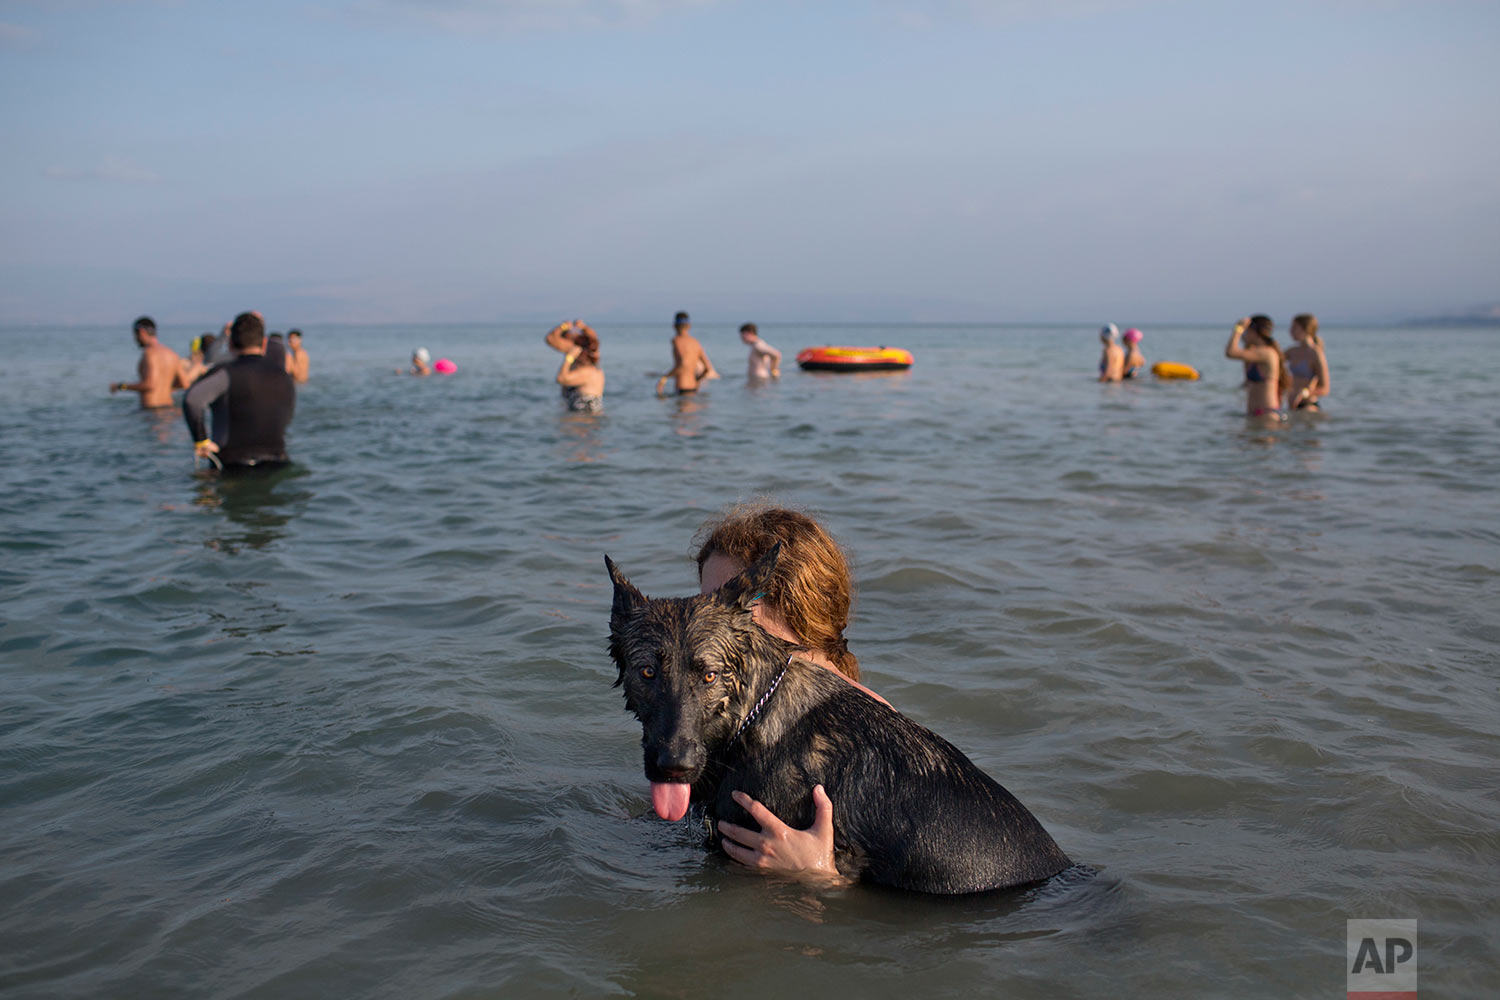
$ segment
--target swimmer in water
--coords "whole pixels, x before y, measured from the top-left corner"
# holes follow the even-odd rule
[[[412,367],[408,369],[397,369],[397,374],[408,374],[421,377],[433,375],[430,352],[424,347],[419,347],[412,353]]]
[[[1240,319],[1234,327],[1226,347],[1225,357],[1243,361],[1247,394],[1247,416],[1280,420],[1281,387],[1288,384],[1285,360],[1272,335],[1275,323],[1266,315],[1256,315]]]
[[[746,323],[739,328],[740,339],[749,347],[748,368],[748,379],[755,380],[775,379],[780,377],[781,352],[760,338],[756,324]]]
[[[300,384],[308,381],[310,370],[310,359],[308,353],[302,346],[303,338],[301,331],[296,328],[288,332],[286,338],[287,351],[286,370],[293,377],[294,381]]]
[[[216,339],[213,333],[205,333],[192,341],[189,359],[183,362],[183,383],[189,386],[209,370],[212,364],[207,360],[213,351]]]
[[[1143,337],[1142,332],[1135,328],[1130,328],[1125,331],[1122,337],[1125,354],[1121,378],[1126,380],[1138,378],[1145,370],[1146,360],[1144,355],[1138,346]]]
[[[564,354],[564,359],[555,378],[568,409],[575,412],[596,413],[602,412],[605,377],[600,364],[599,342],[596,332],[580,320],[561,323],[546,334],[543,342]]]
[[[1099,382],[1118,382],[1123,376],[1124,352],[1117,341],[1118,329],[1115,324],[1111,323],[1101,328],[1099,336],[1103,349],[1099,365]]]
[[[133,391],[138,393],[141,408],[159,408],[173,405],[172,393],[174,389],[186,387],[186,367],[182,358],[169,348],[159,342],[155,323],[149,316],[141,316],[133,324],[133,336],[142,353],[138,366],[138,380],[134,382],[118,382],[110,384],[110,392]]]
[[[696,552],[701,593],[710,594],[780,543],[781,553],[763,597],[753,607],[753,620],[770,634],[799,645],[798,657],[823,667],[888,707],[889,703],[861,683],[859,665],[844,636],[853,597],[853,583],[847,559],[837,543],[814,519],[796,511],[775,507],[744,506],[701,527]],[[718,824],[725,852],[735,860],[750,867],[819,880],[844,880],[834,862],[833,804],[821,785],[813,787],[814,823],[805,831],[789,827],[760,802],[737,790],[733,796],[761,828],[757,831],[725,821]]]
[[[1300,314],[1293,318],[1289,333],[1296,345],[1286,350],[1285,359],[1289,380],[1286,391],[1287,410],[1319,411],[1321,399],[1331,391],[1331,375],[1318,328],[1318,320],[1313,314]]]
[[[273,332],[266,338],[264,356],[273,363],[280,365],[286,370],[289,356],[283,336],[280,332]]]
[[[242,313],[231,324],[230,342],[237,356],[231,361],[214,367],[184,394],[182,407],[197,457],[212,457],[225,468],[272,467],[286,464],[285,430],[291,421],[295,406],[295,386],[284,365],[265,358],[265,325],[258,314]]]
[[[697,339],[691,336],[689,318],[687,312],[678,312],[674,318],[674,335],[672,342],[674,367],[658,379],[655,390],[658,397],[664,396],[663,388],[668,381],[674,378],[678,394],[688,394],[698,391],[701,382],[720,378]]]

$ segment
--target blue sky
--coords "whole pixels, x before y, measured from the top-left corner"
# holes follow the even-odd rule
[[[1500,299],[1500,3],[1331,0],[1228,2],[978,0],[797,3],[772,0],[337,0],[252,3],[0,0],[0,323],[124,322],[143,310],[166,322],[204,324],[256,306],[291,323],[663,318],[679,308],[722,320],[1194,321],[1305,311],[1348,321],[1396,319]]]

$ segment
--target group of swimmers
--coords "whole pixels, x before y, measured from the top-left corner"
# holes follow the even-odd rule
[[[581,320],[562,322],[548,331],[544,338],[546,345],[563,354],[564,358],[555,377],[567,408],[575,412],[602,413],[605,376],[601,366],[599,337],[595,330]],[[720,378],[702,345],[691,333],[690,316],[685,312],[676,312],[673,324],[672,367],[658,378],[655,388],[657,397],[666,395],[666,385],[672,381],[679,396],[696,393],[704,382]],[[746,322],[739,329],[740,340],[749,347],[748,376],[757,380],[780,378],[781,352],[762,339],[755,324]]]
[[[143,408],[162,408],[174,405],[173,390],[185,389],[181,406],[194,446],[194,454],[221,469],[281,466],[290,461],[285,450],[285,432],[295,409],[295,385],[308,379],[311,364],[298,330],[266,337],[264,319],[259,312],[247,312],[226,323],[221,335],[205,334],[193,340],[187,361],[159,341],[154,321],[145,315],[136,320],[132,332],[141,352],[137,382],[112,382],[110,392],[137,391]]]
[[[172,395],[175,390],[188,388],[214,367],[233,359],[235,352],[231,344],[231,323],[226,323],[220,335],[205,333],[191,341],[187,359],[160,342],[154,320],[149,316],[140,316],[133,325],[132,334],[141,351],[136,382],[111,382],[109,392],[132,391],[138,393],[141,407],[147,409],[161,408],[175,405]],[[294,328],[285,335],[273,331],[264,343],[264,356],[281,365],[296,383],[307,383],[310,372],[310,358],[303,344],[303,334]]]
[[[1248,416],[1282,419],[1289,410],[1319,411],[1321,400],[1331,392],[1331,375],[1316,317],[1311,314],[1298,314],[1292,321],[1289,334],[1296,345],[1283,352],[1272,336],[1275,324],[1270,317],[1258,314],[1240,319],[1234,327],[1225,350],[1226,357],[1243,362]]]
[[[1243,318],[1235,324],[1224,353],[1226,357],[1243,362],[1248,416],[1281,420],[1289,410],[1318,411],[1321,400],[1331,392],[1331,375],[1316,316],[1302,313],[1293,318],[1289,333],[1296,345],[1283,352],[1273,337],[1274,323],[1270,317],[1260,314]],[[1147,362],[1139,346],[1144,336],[1136,327],[1121,332],[1112,322],[1102,327],[1099,335],[1103,346],[1098,381],[1115,382],[1142,377]]]

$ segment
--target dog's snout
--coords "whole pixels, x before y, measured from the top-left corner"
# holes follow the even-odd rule
[[[659,772],[668,778],[678,778],[690,776],[701,768],[703,762],[701,749],[692,744],[675,742],[659,749],[656,758],[656,765]]]

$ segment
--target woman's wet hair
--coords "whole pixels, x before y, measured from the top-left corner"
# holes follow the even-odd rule
[[[796,511],[768,505],[741,505],[702,527],[694,538],[695,556],[701,581],[703,565],[717,553],[749,567],[779,542],[783,545],[763,601],[807,648],[821,653],[848,679],[858,681],[861,675],[857,659],[849,650],[843,633],[848,624],[853,597],[853,583],[848,561],[837,542],[813,518]]]
[[[1247,332],[1254,333],[1268,346],[1275,352],[1277,359],[1277,369],[1278,387],[1284,387],[1290,384],[1290,378],[1283,352],[1272,336],[1274,328],[1274,321],[1268,316],[1261,314],[1251,316]]]
[[[1314,346],[1323,347],[1322,342],[1318,332],[1319,326],[1316,316],[1312,314],[1298,314],[1293,318],[1292,325],[1293,329],[1300,328],[1306,332],[1309,340]]]
[[[581,350],[578,360],[588,364],[597,366],[600,360],[599,343],[597,336],[587,329],[575,329],[564,335]]]

